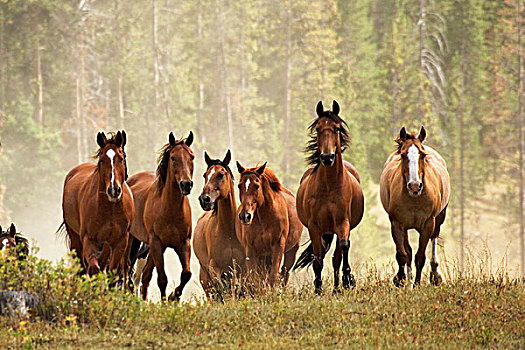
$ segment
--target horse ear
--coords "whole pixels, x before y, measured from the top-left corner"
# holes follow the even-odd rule
[[[14,237],[16,233],[16,229],[13,223],[12,223],[9,229],[9,234]]]
[[[209,168],[212,164],[211,165],[212,161],[212,160],[209,156],[205,150],[204,154],[204,158],[206,163],[208,167]]]
[[[125,131],[123,129],[121,133],[122,135],[122,146],[123,148],[126,144],[127,140],[127,136]]]
[[[4,233],[3,232],[3,229],[0,225],[0,234]]]
[[[316,112],[319,117],[323,117],[322,116],[324,112],[324,110],[323,106],[322,101],[319,101],[316,108]]]
[[[239,161],[236,162],[238,171],[241,175],[245,170],[244,166],[243,168],[242,166],[239,162]]]
[[[399,139],[403,141],[405,141],[407,136],[406,130],[405,127],[402,127],[399,134]]]
[[[338,101],[333,100],[332,113],[336,115],[339,115],[340,109],[340,107],[338,103],[336,102]]]
[[[418,136],[418,138],[422,143],[425,140],[426,136],[426,131],[423,125],[420,130],[420,132]]]
[[[223,164],[226,165],[228,165],[230,163],[231,159],[231,152],[232,151],[228,150],[223,160]]]
[[[193,133],[191,130],[185,142],[188,147],[192,145],[194,138]]]
[[[172,132],[170,132],[169,137],[169,142],[171,146],[174,146],[175,144],[175,138]]]
[[[262,175],[264,173],[267,163],[266,161],[263,165],[256,169],[256,173],[259,175]]]
[[[99,132],[97,135],[97,143],[101,149],[102,148],[105,146],[107,140],[105,135],[104,132]]]
[[[118,131],[116,135],[116,140],[115,140],[117,148],[118,147],[123,147],[123,137],[121,131]]]

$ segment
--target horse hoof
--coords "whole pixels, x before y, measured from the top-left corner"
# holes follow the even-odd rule
[[[322,287],[318,286],[320,287],[315,287],[315,291],[314,291],[316,295],[321,295],[323,294],[323,290]]]
[[[397,287],[404,287],[406,283],[406,278],[401,278],[397,275],[396,275],[393,280],[393,284]]]
[[[339,287],[335,287],[337,288],[334,288],[332,293],[333,295],[337,295],[342,294],[342,292],[340,288]]]
[[[89,276],[92,276],[98,274],[100,272],[100,268],[97,266],[89,266],[87,271]]]
[[[343,288],[345,289],[349,289],[351,286],[352,288],[356,286],[356,282],[353,274],[348,274],[350,275],[343,275]]]
[[[431,272],[430,277],[430,283],[435,286],[438,286],[442,281],[442,277],[438,274],[440,273],[435,272]]]
[[[168,301],[173,302],[179,302],[182,294],[178,289],[175,289],[170,295],[168,298]]]

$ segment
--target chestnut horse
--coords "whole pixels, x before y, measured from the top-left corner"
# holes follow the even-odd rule
[[[12,223],[7,231],[3,231],[0,225],[0,250],[5,250],[15,259],[20,261],[25,259],[29,254],[29,243],[27,239],[20,234],[16,232],[16,229],[13,223]]]
[[[398,149],[389,156],[384,166],[380,181],[380,195],[382,204],[390,219],[392,236],[396,246],[396,259],[400,268],[394,279],[394,285],[399,286],[404,285],[406,278],[404,267],[407,264],[407,273],[410,279],[412,256],[412,250],[409,242],[407,230],[416,229],[419,233],[419,246],[415,257],[416,275],[414,283],[419,285],[423,268],[426,260],[425,251],[430,238],[432,242],[432,252],[430,282],[435,285],[440,284],[441,278],[438,272],[437,241],[440,231],[440,227],[444,222],[450,194],[450,180],[444,159],[431,147],[422,145],[427,133],[423,126],[418,136],[406,132],[404,126],[395,140]]]
[[[222,161],[218,159],[211,159],[205,152],[205,161],[207,165],[207,169],[204,175],[205,183],[199,201],[202,209],[206,211],[199,219],[195,228],[193,243],[193,248],[200,264],[200,282],[208,297],[215,292],[219,292],[220,283],[228,280],[235,271],[243,270],[245,265],[244,249],[238,240],[235,231],[235,220],[237,208],[235,196],[232,172],[230,168],[231,153],[229,149]]]
[[[240,174],[239,187],[239,196],[241,203],[237,211],[238,217],[235,222],[237,236],[244,248],[248,272],[259,271],[264,268],[269,272],[269,285],[273,286],[279,275],[279,270],[284,255],[284,260],[281,272],[281,278],[283,285],[287,284],[290,271],[295,261],[303,227],[297,215],[294,195],[280,183],[274,172],[266,167],[266,163],[262,166],[246,169],[237,162],[237,167]]]
[[[156,268],[158,276],[157,282],[161,292],[162,301],[166,299],[166,289],[168,281],[165,271],[163,254],[168,247],[174,249],[178,256],[182,266],[182,271],[179,285],[170,296],[168,300],[179,300],[184,287],[191,278],[190,266],[191,210],[189,201],[186,195],[190,194],[193,184],[192,180],[194,155],[190,148],[193,141],[193,134],[190,130],[188,138],[176,140],[173,133],[169,133],[169,142],[161,149],[156,173],[152,171],[140,172],[129,178],[128,182],[135,198],[136,219],[131,227],[131,234],[141,241],[148,244],[150,250],[142,274],[141,296],[146,300],[148,287],[152,277],[153,268]]]
[[[322,293],[322,281],[321,277],[324,257],[329,249],[334,233],[337,238],[336,249],[333,257],[334,277],[334,291],[339,291],[339,269],[343,261],[343,288],[348,288],[355,285],[355,280],[348,261],[350,231],[358,225],[362,219],[364,208],[364,199],[358,173],[352,165],[344,161],[342,155],[349,141],[349,137],[345,122],[339,115],[340,108],[337,102],[333,101],[332,111],[324,111],[321,100],[316,107],[318,118],[312,122],[309,128],[311,139],[307,147],[309,165],[314,165],[305,172],[301,181],[297,196],[297,208],[300,220],[308,228],[311,241],[310,245],[301,255],[295,267],[300,268],[309,266],[313,261],[315,293]]]
[[[127,278],[128,264],[126,251],[129,235],[129,231],[134,215],[133,196],[128,186],[125,182],[126,172],[126,163],[124,149],[126,141],[126,135],[124,131],[113,134],[108,139],[102,131],[97,134],[97,143],[100,147],[95,156],[98,160],[98,164],[86,163],[77,166],[70,171],[66,177],[64,185],[62,206],[64,223],[69,240],[70,249],[75,251],[84,265],[89,275],[97,274],[100,270],[99,259],[101,254],[99,250],[102,245],[109,255],[109,268],[114,271],[120,264],[123,270],[124,278]],[[105,261],[100,263],[104,267]]]

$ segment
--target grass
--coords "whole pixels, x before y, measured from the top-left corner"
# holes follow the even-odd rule
[[[91,279],[75,276],[75,265],[65,261],[57,268],[34,258],[27,263],[17,267],[26,273],[21,275],[16,267],[7,268],[0,263],[0,288],[22,288],[39,295],[44,304],[28,319],[0,317],[0,348],[48,349],[151,348],[268,348],[285,349],[308,348],[446,348],[525,348],[525,282],[504,276],[471,275],[467,278],[456,278],[438,287],[429,286],[427,277],[420,287],[399,289],[373,269],[358,274],[358,287],[340,294],[317,296],[312,293],[313,285],[272,291],[259,296],[242,299],[226,299],[224,303],[214,302],[176,304],[172,303],[145,303],[132,296],[108,288],[107,275]],[[330,287],[330,281],[325,281],[326,290]],[[49,289],[41,288],[49,282]],[[40,263],[41,270],[34,268]]]

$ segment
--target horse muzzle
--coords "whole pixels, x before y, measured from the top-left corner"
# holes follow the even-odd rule
[[[201,194],[203,195],[199,196],[199,202],[203,210],[208,211],[213,210],[215,207],[215,201],[212,201],[211,197],[210,196],[206,194]]]
[[[250,225],[252,221],[253,217],[253,215],[252,214],[247,212],[243,210],[239,215],[239,218],[242,224],[246,225]]]
[[[107,193],[108,199],[110,202],[118,202],[121,200],[122,196],[122,189],[120,186],[112,185],[107,189]]]
[[[331,154],[320,154],[320,156],[319,156],[321,164],[326,167],[330,167],[334,165],[335,159],[335,154],[333,153],[329,153]]]
[[[418,181],[409,181],[407,185],[407,189],[410,195],[414,196],[418,196],[421,195],[423,187],[423,183]]]
[[[185,196],[189,195],[193,186],[193,182],[191,181],[181,181],[179,184],[180,189],[181,193]]]

